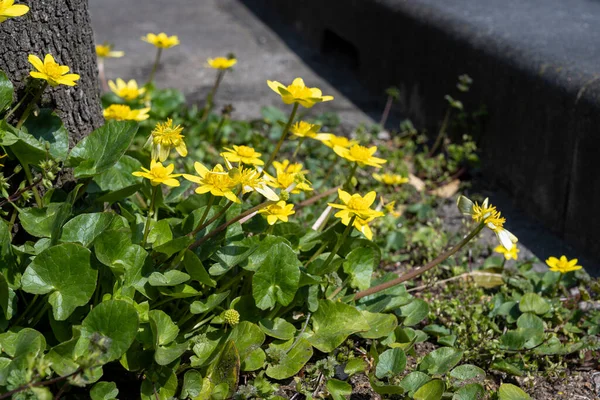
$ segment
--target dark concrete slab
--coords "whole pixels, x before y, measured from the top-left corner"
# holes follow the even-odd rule
[[[597,40],[600,34],[600,0],[509,0],[500,2],[495,0],[327,0],[282,1],[278,0],[243,0],[249,7],[266,19],[269,13],[278,13],[278,18],[302,33],[314,47],[326,50],[332,47],[342,48],[352,61],[347,68],[354,68],[360,79],[377,93],[393,84],[403,89],[402,101],[397,111],[407,114],[420,126],[435,132],[445,110],[444,95],[453,88],[458,75],[468,73],[476,81],[470,93],[461,97],[469,110],[485,104],[490,114],[479,141],[485,174],[493,184],[508,192],[518,207],[536,218],[557,235],[564,238],[582,252],[600,258],[600,236],[596,231],[600,218],[590,207],[600,203],[600,180],[595,178],[599,169],[597,161],[600,142],[600,47]]]

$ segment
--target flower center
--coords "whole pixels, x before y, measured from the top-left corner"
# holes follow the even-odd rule
[[[242,146],[244,145],[237,147],[237,152],[239,156],[244,157],[250,157],[254,156],[254,150],[251,148],[247,146]]]
[[[350,155],[354,158],[358,160],[367,160],[369,159],[371,155],[369,149],[363,146],[358,145],[354,145],[350,150]]]
[[[167,170],[165,167],[157,166],[151,170],[152,175],[156,178],[166,178],[168,175]]]
[[[59,64],[55,63],[48,63],[45,67],[46,73],[47,75],[53,78],[57,78],[63,75],[61,73]]]
[[[234,183],[231,179],[227,174],[210,172],[210,170],[205,176],[204,180],[206,184],[210,185],[217,188],[225,191],[230,190]]]
[[[352,197],[348,203],[348,205],[347,203],[348,208],[355,210],[365,210],[369,208],[366,201],[362,198],[358,197]]]
[[[292,95],[295,98],[306,98],[311,97],[311,93],[310,89],[305,86],[295,85],[291,84],[293,85],[288,86],[287,89]]]

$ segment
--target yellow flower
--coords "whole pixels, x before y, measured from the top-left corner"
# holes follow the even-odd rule
[[[312,88],[306,87],[302,78],[296,78],[290,86],[285,86],[279,82],[275,81],[267,81],[268,86],[275,92],[281,96],[284,103],[287,104],[297,103],[309,109],[317,103],[333,100],[333,96],[323,96],[321,90],[317,88]]]
[[[289,160],[284,160],[284,162],[272,162],[276,170],[276,177],[264,172],[264,178],[268,185],[274,188],[278,188],[282,190],[288,190],[294,194],[300,193],[302,191],[312,191],[311,183],[305,178],[305,175],[308,171],[302,169],[302,164],[298,163],[290,164]]]
[[[256,165],[262,165],[265,163],[260,159],[261,153],[256,152],[252,147],[241,145],[243,146],[239,146],[233,145],[233,149],[229,148],[223,148],[227,151],[220,154],[228,161],[233,162],[241,162],[245,164]]]
[[[145,120],[149,118],[148,112],[151,108],[133,109],[126,105],[114,104],[103,110],[104,118],[108,120],[116,120],[120,121],[127,120],[141,121]]]
[[[210,192],[212,195],[220,197],[225,197],[229,200],[236,203],[241,203],[232,190],[237,184],[223,168],[219,163],[212,170],[208,170],[205,166],[198,162],[195,162],[194,167],[198,175],[199,176],[184,174],[184,178],[200,185],[195,191],[197,194],[202,194]]]
[[[583,266],[577,265],[578,259],[569,260],[563,255],[558,259],[555,257],[550,257],[546,260],[546,264],[548,265],[550,270],[559,272],[563,274],[569,272],[579,270]]]
[[[370,208],[376,198],[376,192],[372,191],[366,194],[364,197],[359,194],[355,194],[351,195],[347,192],[341,189],[338,189],[338,193],[339,199],[345,204],[329,203],[327,205],[342,210],[335,214],[335,217],[349,221],[353,216],[365,220],[383,216],[383,212],[374,210]]]
[[[69,86],[74,86],[76,85],[75,81],[79,80],[80,76],[77,74],[68,74],[70,68],[67,66],[62,66],[56,63],[52,55],[48,54],[45,57],[43,63],[41,59],[34,55],[30,54],[28,57],[28,61],[32,64],[37,71],[31,71],[30,74],[34,78],[46,80],[50,86],[54,87],[61,84]]]
[[[8,156],[6,155],[8,154],[5,154],[1,156],[0,155],[0,159],[2,159]],[[4,165],[5,164],[0,164],[0,167],[3,167]]]
[[[232,58],[218,57],[216,58],[209,58],[207,61],[207,65],[211,68],[222,70],[228,69],[232,67],[237,63],[237,58]]]
[[[290,132],[294,135],[298,137],[304,138],[308,137],[309,138],[315,138],[321,126],[315,124],[311,124],[304,121],[299,121],[290,127]]]
[[[383,209],[389,214],[397,218],[401,216],[402,214],[401,210],[396,210],[395,205],[396,201],[392,201],[386,204],[385,203],[383,198],[381,198],[381,204],[383,205]]]
[[[266,216],[269,225],[273,225],[279,220],[284,222],[288,222],[288,217],[296,213],[293,210],[294,204],[288,204],[284,201],[280,201],[275,204],[270,205],[258,211],[258,213],[263,214]]]
[[[380,174],[374,173],[372,175],[374,179],[385,184],[385,185],[389,185],[391,186],[403,184],[408,182],[409,180],[408,178],[397,174],[392,174],[388,173]]]
[[[114,94],[128,101],[134,100],[144,94],[146,90],[145,88],[138,88],[138,84],[134,79],[130,80],[126,83],[123,79],[117,77],[116,84],[112,80],[107,83]]]
[[[500,212],[496,210],[496,207],[489,204],[487,197],[481,205],[474,203],[469,199],[464,196],[459,196],[457,203],[458,208],[462,214],[471,216],[473,220],[480,223],[482,222],[495,233],[503,247],[510,251],[518,241],[517,237],[503,227],[506,220],[502,217]]]
[[[0,0],[0,23],[5,21],[9,18],[17,17],[21,16],[25,14],[29,11],[29,7],[25,5],[17,4],[19,5],[14,5],[14,0]]]
[[[350,161],[358,163],[358,165],[362,167],[367,166],[372,166],[376,168],[381,168],[382,164],[386,163],[387,160],[375,157],[372,155],[377,151],[377,147],[373,146],[369,148],[356,144],[349,148],[350,149],[337,146],[333,148],[336,154]]]
[[[258,192],[268,199],[274,201],[279,201],[279,196],[269,187],[268,187],[266,182],[261,176],[260,172],[253,168],[248,168],[244,167],[234,168],[233,169],[228,161],[226,164],[229,170],[228,175],[234,181],[236,185],[240,185],[244,194],[254,191]]]
[[[150,180],[152,186],[156,186],[160,184],[164,184],[168,186],[175,187],[180,185],[179,181],[176,178],[182,175],[180,174],[172,174],[174,168],[174,164],[170,164],[165,167],[159,162],[152,160],[150,167],[150,171],[142,166],[142,171],[136,171],[132,173],[132,175],[145,178]]]
[[[514,246],[509,250],[507,250],[504,246],[500,245],[498,245],[498,246],[494,248],[494,251],[503,255],[504,255],[505,259],[508,260],[512,259],[517,260],[518,258],[518,254],[520,251],[516,245]]]
[[[122,51],[116,51],[112,50],[113,46],[112,44],[105,43],[101,45],[96,45],[96,51],[97,57],[102,58],[118,58],[123,57],[125,53]]]
[[[183,135],[181,133],[184,129],[179,125],[173,126],[173,122],[170,118],[164,123],[158,123],[152,132],[151,135],[153,147],[152,148],[152,158],[160,160],[161,162],[167,159],[172,148],[175,149],[180,156],[183,157],[187,156],[187,148],[183,139]]]
[[[315,135],[317,136],[314,138],[320,141],[327,146],[333,149],[337,147],[348,148],[357,144],[356,140],[351,140],[343,136],[337,136],[333,134],[329,133],[323,133]]]
[[[155,47],[163,49],[167,49],[176,46],[180,44],[178,36],[174,35],[175,36],[168,36],[163,32],[158,34],[148,33],[146,36],[142,37],[142,40],[149,43],[154,45]]]

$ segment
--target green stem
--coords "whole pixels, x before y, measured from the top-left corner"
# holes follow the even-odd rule
[[[299,141],[298,145],[295,150],[292,157],[291,162],[292,163],[294,163],[296,161],[299,151],[300,150],[302,145],[304,142],[305,138],[303,136]]]
[[[482,222],[475,227],[472,231],[455,246],[443,253],[421,268],[411,270],[411,271],[395,279],[356,293],[352,299],[355,301],[367,296],[374,294],[412,279],[436,266],[457,252],[461,249],[482,230],[485,224]]]
[[[200,227],[204,222],[207,217],[212,206],[214,202],[215,198],[215,196],[211,194],[209,194],[209,198],[203,214],[200,219],[199,224]]]
[[[348,236],[352,229],[356,216],[354,215],[350,220],[344,231],[342,235],[338,240],[334,248],[326,260],[320,270],[325,270],[333,260],[335,256],[343,244],[345,240]]]
[[[226,70],[219,70],[214,84],[211,90],[207,96],[203,113],[201,121],[205,121],[208,117],[209,114],[213,107],[214,98],[216,95],[219,86],[221,82]]]
[[[277,144],[275,149],[267,162],[264,167],[264,171],[268,171],[268,169],[272,163],[275,159],[281,147],[287,136],[287,134],[293,122],[297,112],[299,105],[298,103],[294,103],[294,105],[288,121],[283,130],[280,138]]]
[[[17,156],[17,158],[22,166],[28,182],[31,187],[32,191],[33,191],[36,202],[38,208],[42,208],[43,207],[43,203],[40,195],[38,191],[36,186],[33,183],[33,178],[31,170],[28,163],[27,163],[23,161]]]
[[[157,51],[155,59],[147,84],[149,84],[153,82],[155,74],[157,70],[159,65],[162,52],[162,48],[157,48]]]
[[[231,225],[236,222],[276,202],[269,200],[249,209],[230,220],[221,225],[210,232],[203,237],[191,244],[187,249],[193,249],[199,246],[208,240],[224,230]]]
[[[47,82],[44,82],[28,105],[27,107],[21,116],[16,126],[17,129],[20,129],[29,116],[34,107],[40,99],[48,84]]]
[[[199,224],[199,226],[192,232],[189,235],[193,237],[199,232],[211,224],[225,214],[228,209],[233,205],[233,201],[229,201],[221,210],[207,221],[205,223]]]
[[[560,285],[562,278],[564,274],[562,273],[560,273],[560,275],[555,286],[554,291],[555,295],[559,295],[558,294],[560,288]]]
[[[441,144],[445,136],[447,127],[451,113],[451,109],[450,106],[447,110],[443,121],[439,132],[435,142],[429,153],[430,158],[436,151]]]
[[[315,260],[325,249],[327,247],[327,243],[322,244],[317,250],[308,260],[304,265],[305,267]]]
[[[20,107],[25,101],[27,98],[29,94],[30,93],[25,93],[23,96],[15,106],[5,115],[4,120],[6,120],[8,122],[10,118]]]
[[[337,294],[345,288],[349,281],[349,278],[346,278],[339,287],[336,288],[327,298],[327,300],[331,300],[335,298]]]
[[[222,127],[224,126],[225,120],[228,118],[224,115],[223,115],[215,131],[214,136],[214,141],[215,145],[220,145],[221,141],[221,135]]]
[[[351,187],[352,178],[353,178],[356,172],[358,165],[359,164],[355,162],[345,183],[343,187],[344,187],[345,190],[349,190]]]
[[[36,294],[32,300],[28,305],[25,310],[17,319],[12,325],[11,327],[19,326],[18,325],[18,323],[20,323],[32,309],[34,305],[37,301],[39,297],[40,296]]]
[[[148,211],[148,213],[144,230],[143,240],[142,243],[142,247],[145,247],[150,229],[151,222],[151,218],[153,214],[155,203],[156,196],[159,188],[159,185],[155,186],[153,186],[152,189],[151,202]]]

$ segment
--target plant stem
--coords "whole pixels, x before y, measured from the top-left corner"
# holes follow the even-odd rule
[[[268,200],[256,206],[251,208],[228,221],[213,230],[195,242],[188,246],[188,249],[193,249],[199,246],[208,240],[224,230],[229,226],[238,221],[270,205],[276,202]]]
[[[233,201],[229,201],[221,210],[207,221],[205,223],[199,224],[199,226],[192,232],[189,235],[193,237],[199,232],[203,229],[211,224],[225,214],[228,209],[233,205]]]
[[[326,269],[332,261],[339,250],[345,241],[351,230],[352,230],[353,224],[356,218],[355,214],[350,220],[344,231],[342,235],[338,240],[334,248],[326,260],[321,268],[322,270],[326,270]]]
[[[441,144],[446,134],[446,131],[449,120],[451,113],[451,109],[449,106],[446,112],[439,132],[435,142],[428,155],[429,155],[430,158],[434,154]]]
[[[200,219],[199,224],[200,227],[204,222],[207,217],[210,210],[214,202],[215,198],[215,196],[211,194],[209,194],[209,198],[207,203],[205,207],[206,207],[203,214]]]
[[[36,204],[38,208],[42,208],[43,207],[43,203],[40,195],[34,183],[32,173],[28,163],[27,163],[23,161],[17,156],[17,158],[22,166],[28,182],[34,194],[35,200],[36,200]]]
[[[393,280],[384,283],[359,292],[355,294],[352,300],[356,301],[364,297],[374,294],[412,279],[421,274],[433,268],[457,252],[461,249],[482,230],[485,225],[484,223],[480,223],[464,238],[455,246],[440,255],[421,268],[412,270]]]
[[[214,85],[211,90],[207,96],[203,113],[201,121],[205,121],[207,119],[210,112],[213,107],[214,98],[216,95],[219,86],[221,82],[226,70],[222,70],[220,69],[217,74]]]
[[[299,105],[298,103],[294,103],[294,105],[288,121],[283,130],[280,138],[277,144],[275,149],[267,162],[264,167],[264,171],[268,171],[268,169],[274,160],[287,136],[287,134],[293,122],[297,112]]]
[[[358,166],[358,163],[355,162],[345,183],[344,186],[343,186],[345,190],[348,190],[352,187],[350,187],[352,180],[352,179],[354,176]]]
[[[11,116],[17,111],[27,98],[29,94],[30,93],[25,93],[24,95],[14,107],[8,111],[9,112],[5,115],[4,120],[6,120],[8,122]]]
[[[334,161],[331,164],[329,168],[326,172],[319,186],[319,190],[323,185],[325,185],[333,172],[340,158],[341,157],[335,157]]]
[[[27,390],[31,388],[36,387],[48,386],[62,381],[79,374],[83,372],[83,368],[79,367],[78,369],[71,373],[66,375],[45,381],[38,382],[34,383],[30,383],[0,395],[0,399],[11,398],[15,394]]]
[[[145,225],[143,239],[142,243],[142,247],[145,247],[150,229],[151,222],[151,218],[153,214],[155,203],[156,196],[159,188],[159,185],[152,187],[152,192],[150,205],[148,210],[148,214]]]
[[[214,136],[214,142],[217,146],[218,145],[221,143],[221,132],[227,117],[226,115],[223,115],[215,131]]]
[[[323,243],[308,260],[304,264],[305,267],[309,265],[312,262],[326,249],[327,245],[327,243]]]
[[[312,315],[313,314],[309,312],[307,315],[307,317],[302,329],[301,330],[293,344],[286,350],[286,354],[290,352],[297,344],[301,338],[305,331],[307,327],[309,322]]]
[[[31,310],[39,297],[40,296],[36,294],[32,300],[28,305],[25,310],[17,319],[12,325],[11,327],[13,327],[17,326],[19,322],[21,322]]]
[[[385,128],[385,125],[387,121],[392,105],[393,101],[393,97],[389,95],[379,124],[382,128]]]
[[[155,59],[149,78],[147,84],[149,84],[153,82],[155,74],[157,70],[159,65],[162,52],[162,48],[158,48],[157,51]]]
[[[44,82],[28,105],[27,107],[21,116],[16,126],[17,129],[20,129],[29,116],[33,108],[37,103],[40,99],[48,84],[47,82]]]
[[[292,163],[294,163],[296,161],[299,151],[301,147],[304,142],[305,138],[303,136],[299,141],[298,145],[295,150],[292,157],[291,162]]]

